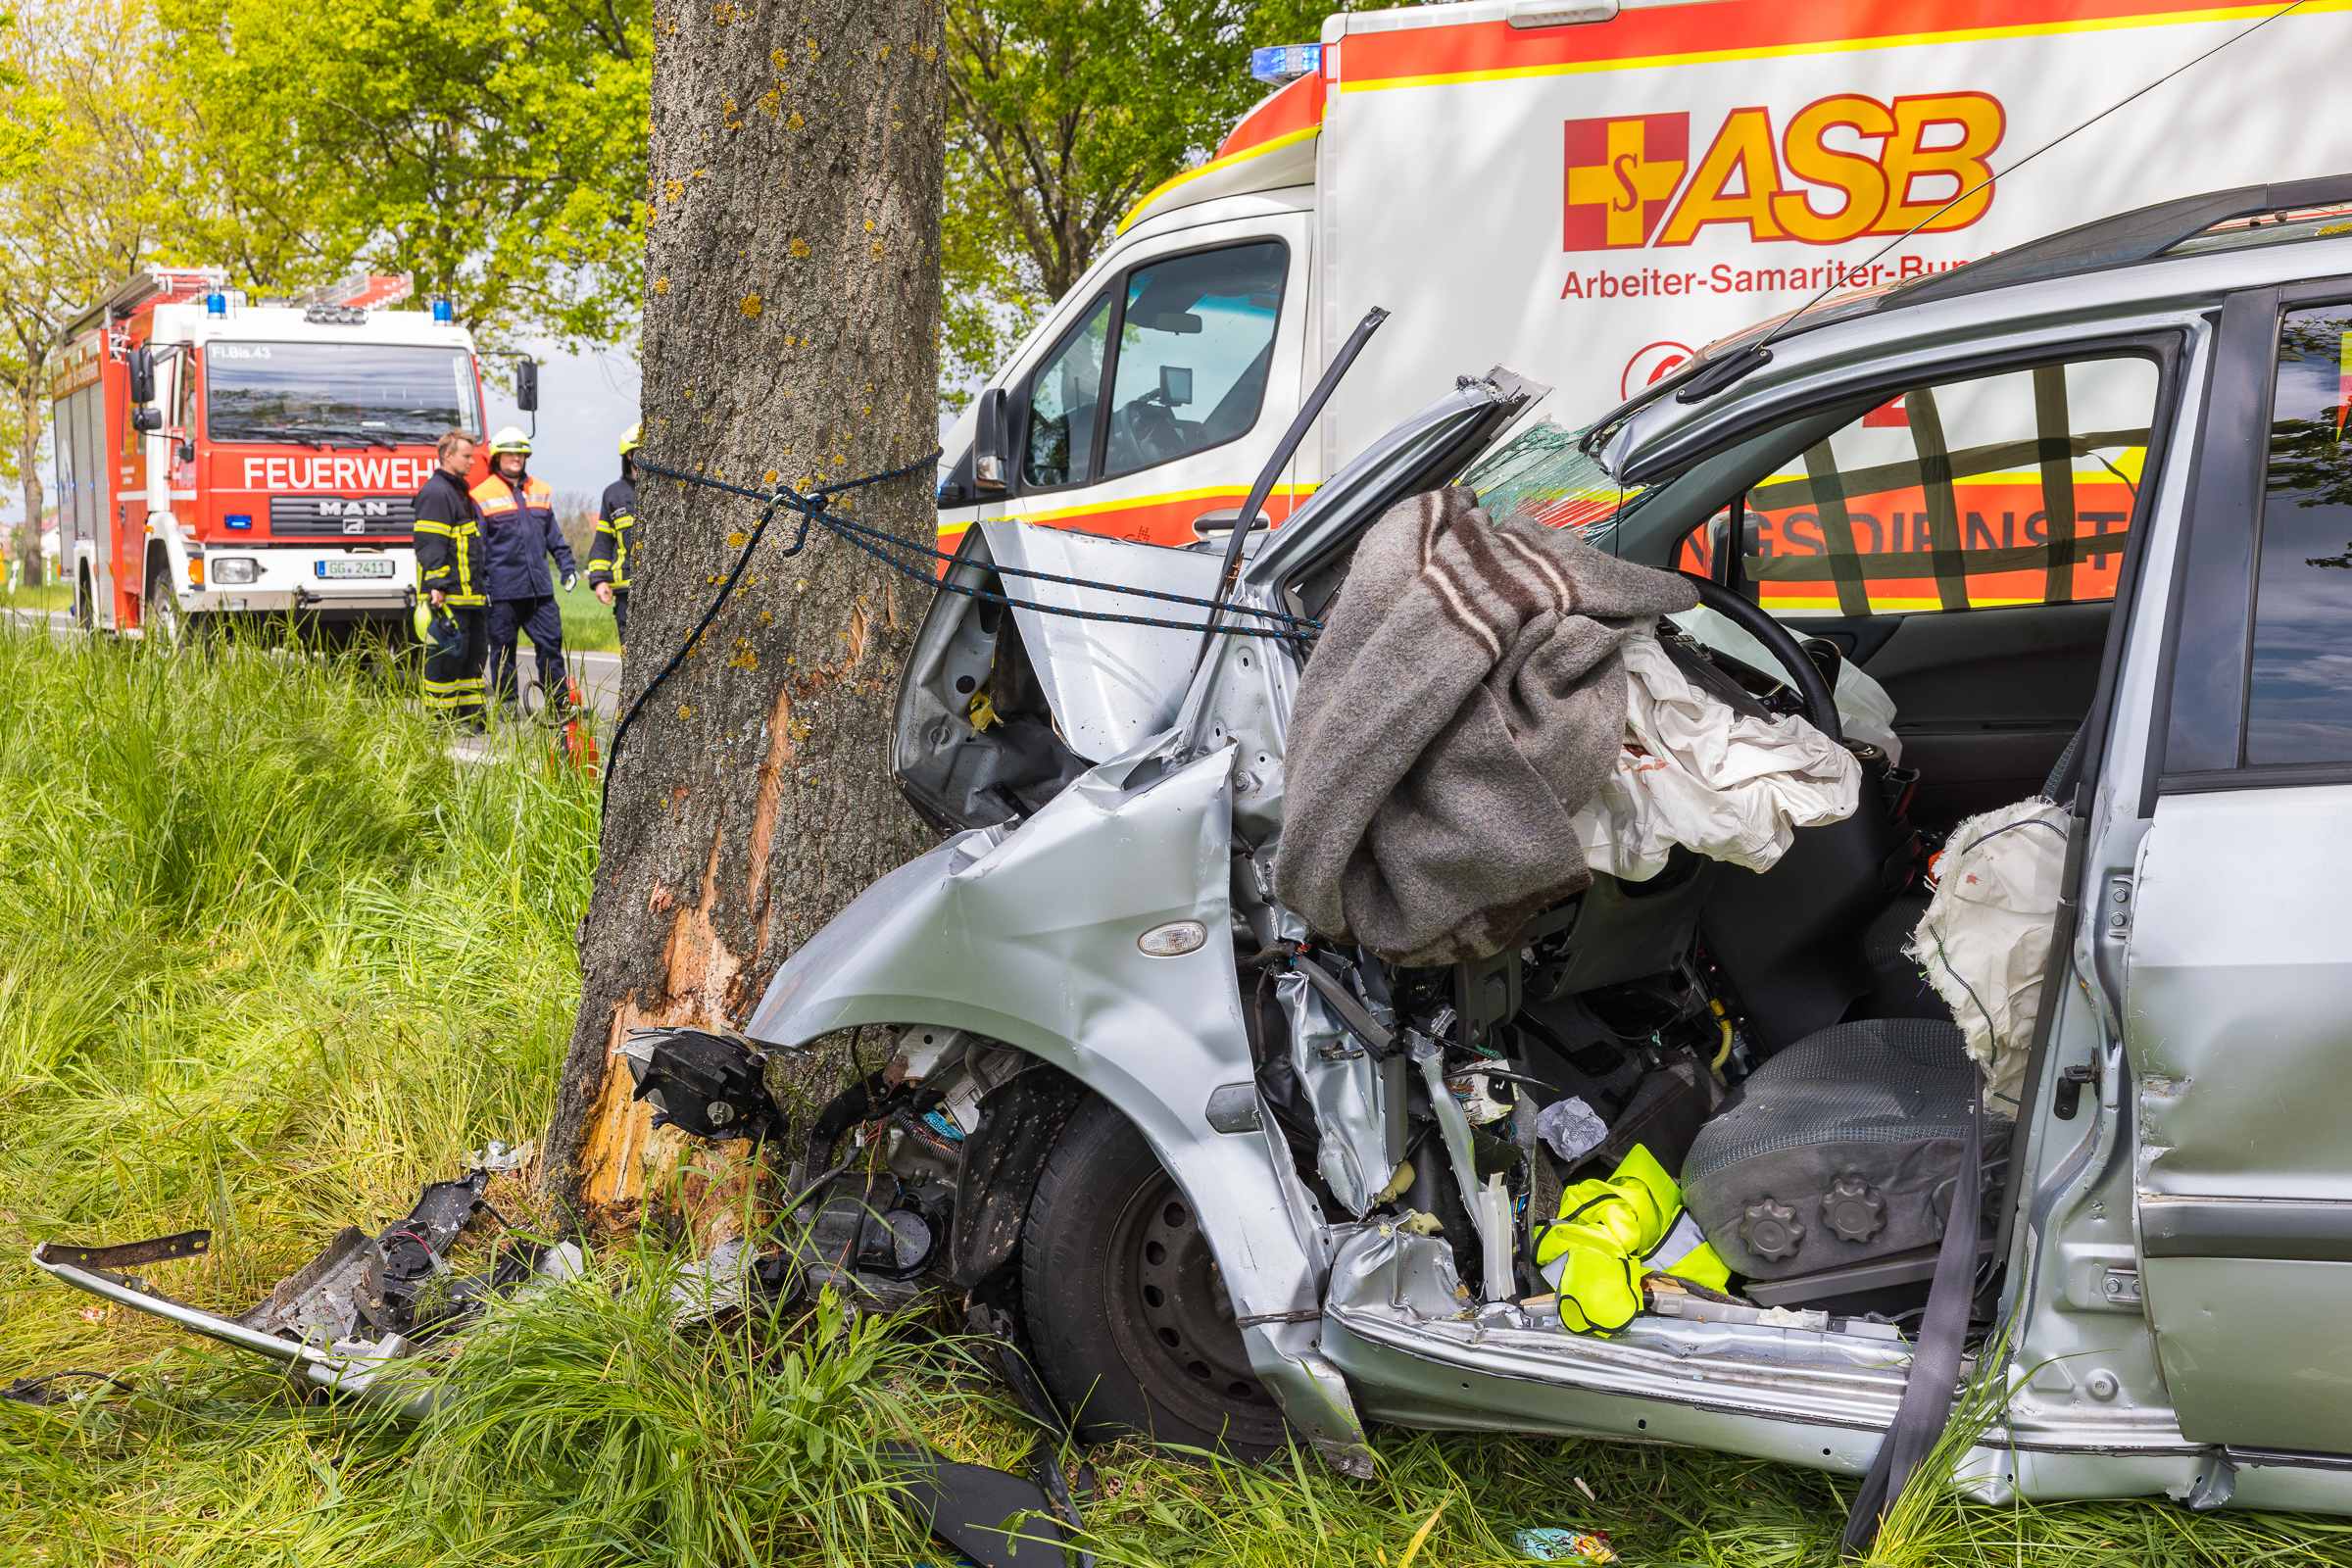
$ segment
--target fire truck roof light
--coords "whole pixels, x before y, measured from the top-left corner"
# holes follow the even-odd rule
[[[213,291],[205,295],[205,308],[207,317],[213,318],[224,318],[227,313],[227,300],[224,292]]]
[[[431,317],[436,323],[449,324],[454,322],[454,308],[448,296],[435,296],[432,302]]]

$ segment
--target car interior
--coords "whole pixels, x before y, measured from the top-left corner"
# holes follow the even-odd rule
[[[1677,851],[1662,872],[1638,884],[1598,875],[1489,959],[1427,971],[1377,965],[1399,1019],[1445,1029],[1457,1100],[1492,1118],[1473,1127],[1481,1174],[1506,1169],[1523,1216],[1511,1296],[1540,1294],[1528,1225],[1552,1217],[1565,1185],[1608,1173],[1639,1143],[1672,1174],[1747,1301],[1904,1319],[1925,1302],[1977,1082],[1949,1010],[1904,949],[1927,906],[1932,860],[1966,817],[2034,796],[2073,791],[2077,734],[2093,706],[2162,378],[2152,356],[2116,352],[1874,392],[1784,420],[1653,483],[1620,489],[1554,427],[1536,425],[1464,476],[1491,512],[1560,521],[1560,497],[1573,494],[1588,542],[1703,576],[1702,604],[1767,648],[1773,668],[1715,650],[1670,621],[1659,629],[1677,662],[1735,708],[1840,725],[1833,693],[1866,676],[1892,706],[1893,749],[1848,739],[1865,773],[1861,806],[1847,820],[1800,831],[1782,860],[1761,874]],[[1058,740],[1018,638],[995,636],[996,607],[965,603],[957,644],[910,683],[900,720],[901,758],[919,760],[925,736],[962,735],[973,693],[991,702],[997,744],[948,749],[906,780],[910,799],[941,827],[1033,812],[1082,767]],[[1465,1284],[1482,1290],[1484,1262],[1426,1096],[1416,1083],[1405,1096],[1412,1185],[1391,1200],[1440,1219]],[[1314,1121],[1275,1006],[1249,1013],[1263,1092],[1311,1190],[1317,1188]],[[2021,1107],[1988,1102],[1984,1119],[1984,1302],[1995,1292],[2009,1134]],[[1568,1165],[1515,1122],[1574,1095],[1607,1123],[1606,1140]],[[1294,612],[1321,616],[1338,599],[1358,531],[1294,565],[1278,587]],[[1397,496],[1451,479],[1492,430],[1432,432]],[[1507,1092],[1458,1071],[1484,1062],[1513,1075]],[[971,586],[1001,593],[1004,582],[981,570]],[[1513,461],[1523,443],[1553,458]]]

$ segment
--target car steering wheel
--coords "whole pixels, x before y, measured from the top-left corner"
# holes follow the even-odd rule
[[[1688,571],[1679,573],[1694,585],[1701,606],[1729,619],[1761,643],[1783,667],[1785,677],[1796,695],[1804,717],[1834,743],[1842,743],[1842,733],[1832,691],[1820,669],[1791,633],[1757,605],[1710,579]]]

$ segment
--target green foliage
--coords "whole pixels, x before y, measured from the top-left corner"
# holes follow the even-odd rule
[[[270,0],[164,0],[154,66],[184,105],[187,157],[205,177],[166,247],[188,261],[226,260],[252,284],[274,289],[337,274],[353,266],[415,273],[420,290],[452,294],[461,320],[479,332],[534,325],[573,344],[614,341],[629,332],[641,287],[652,38],[647,0],[494,0],[466,6],[448,0],[385,7],[339,0],[289,8]]]
[[[1384,8],[1391,0],[1362,5],[1275,0],[1217,0],[1172,8],[1136,0],[949,0],[949,153],[943,227],[943,381],[955,386],[992,372],[1046,307],[1072,287],[1137,201],[1175,172],[1208,158],[1237,119],[1268,91],[1248,73],[1252,45],[1315,42],[1328,12]]]

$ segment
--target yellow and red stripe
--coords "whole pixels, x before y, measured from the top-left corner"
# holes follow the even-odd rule
[[[1350,33],[1345,41],[1340,90],[1355,92],[1531,76],[1599,72],[2211,22],[2256,21],[2281,10],[2278,4],[2217,6],[2197,0],[1721,0],[1711,4],[1626,11],[1604,25],[1518,29],[1503,21]],[[2352,10],[2352,0],[2307,0],[2297,14]]]
[[[1248,487],[1210,487],[1163,494],[1102,501],[1068,508],[1009,514],[1016,521],[1162,546],[1179,547],[1197,542],[1194,523],[1203,514],[1226,510],[1237,512],[1248,497]],[[1274,526],[1280,526],[1314,490],[1313,485],[1274,487],[1262,509]],[[938,530],[938,549],[953,553],[970,523],[942,521]]]

